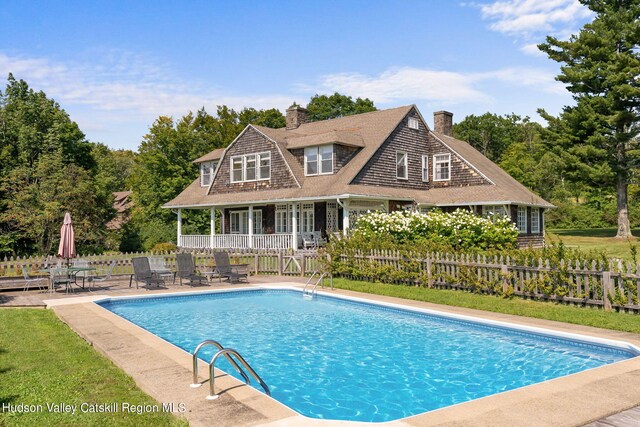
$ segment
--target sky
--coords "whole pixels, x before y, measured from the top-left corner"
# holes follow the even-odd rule
[[[475,1],[437,0],[356,1],[344,0],[302,1],[144,1],[12,1],[0,1],[0,75],[4,81],[10,72],[57,101],[92,142],[102,142],[114,149],[136,149],[156,118],[162,115],[178,118],[203,107],[214,114],[217,106],[287,109],[294,101],[304,106],[313,95],[338,92],[354,97],[368,97],[381,109],[415,103],[431,126],[433,111],[450,110],[456,123],[471,114],[518,114],[543,122],[536,112],[539,107],[555,115],[574,101],[561,83],[554,80],[561,67],[536,48],[548,34],[566,40],[594,16],[576,0],[481,0]]]

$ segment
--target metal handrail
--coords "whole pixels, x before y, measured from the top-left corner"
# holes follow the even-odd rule
[[[260,377],[246,361],[236,350],[229,348],[225,348],[218,351],[213,357],[209,365],[210,377],[210,394],[207,398],[207,400],[216,400],[220,395],[215,394],[214,387],[215,378],[214,373],[215,361],[222,355],[230,359],[230,355],[235,356],[247,370],[262,387],[268,396],[272,396],[269,388]],[[242,372],[238,366],[234,364],[235,368]]]
[[[310,284],[313,279],[318,273],[317,271],[313,271],[312,275],[310,277],[306,283],[303,289],[303,295],[306,294],[306,290],[307,288]],[[317,286],[317,283],[316,284]]]
[[[307,292],[307,288],[311,283],[313,279],[318,272],[314,271],[311,276],[308,280],[303,289],[303,295],[307,295],[312,296],[315,294],[317,288],[320,283],[323,283],[322,286],[324,289],[324,279],[327,275],[328,273],[326,272],[322,273],[309,292]],[[333,289],[333,279],[331,275],[331,289]]]
[[[219,351],[225,348],[218,342],[214,340],[205,340],[200,343],[196,348],[193,353],[193,382],[191,385],[192,388],[196,388],[201,386],[203,384],[198,382],[198,362],[197,355],[200,350],[204,347],[208,345],[212,345],[216,347]],[[246,374],[235,361],[229,355],[225,354],[226,358],[230,363],[242,376],[246,384],[250,384],[250,379]]]

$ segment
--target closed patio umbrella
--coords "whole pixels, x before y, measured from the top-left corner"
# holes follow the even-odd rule
[[[63,224],[61,228],[61,236],[60,243],[57,255],[62,258],[66,259],[68,264],[70,258],[74,258],[76,256],[74,236],[74,232],[71,217],[69,213],[70,212],[66,212],[64,218]]]

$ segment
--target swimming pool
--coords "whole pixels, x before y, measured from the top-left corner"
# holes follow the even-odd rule
[[[627,359],[639,354],[633,348],[559,337],[510,329],[495,324],[479,323],[432,313],[410,311],[321,295],[312,300],[304,299],[298,290],[242,290],[147,298],[112,299],[99,303],[104,307],[189,352],[202,340],[211,338],[238,350],[251,364],[270,387],[273,397],[303,415],[316,418],[380,422],[397,419]],[[236,377],[236,372],[222,361],[220,368]],[[203,360],[209,361],[215,351],[203,352]]]

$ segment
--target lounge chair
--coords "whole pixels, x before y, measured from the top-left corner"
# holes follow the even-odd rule
[[[25,266],[21,266],[25,282],[25,286],[22,292],[25,292],[34,285],[38,286],[39,290],[45,290],[48,288],[47,279],[46,277],[30,277]]]
[[[96,282],[101,283],[102,283],[110,279],[117,264],[117,260],[113,260],[110,265],[107,271],[106,275],[101,276],[99,275],[93,275],[89,276],[88,281],[90,285],[91,289],[92,288],[94,287]]]
[[[231,265],[228,252],[214,252],[214,257],[216,265],[216,271],[218,272],[221,283],[223,277],[227,279],[231,283],[235,283],[241,280],[248,281],[248,264]]]
[[[136,288],[138,288],[138,283],[143,282],[145,287],[148,289],[153,286],[158,287],[164,287],[164,280],[160,277],[154,274],[151,270],[148,258],[146,257],[136,257],[132,259],[132,263],[134,271],[133,277],[136,282]]]
[[[181,286],[183,279],[188,280],[188,284],[191,286],[200,285],[207,285],[208,283],[207,278],[199,274],[196,270],[193,258],[190,253],[180,253],[176,255],[177,271],[173,281],[175,282],[175,277],[179,278]]]

